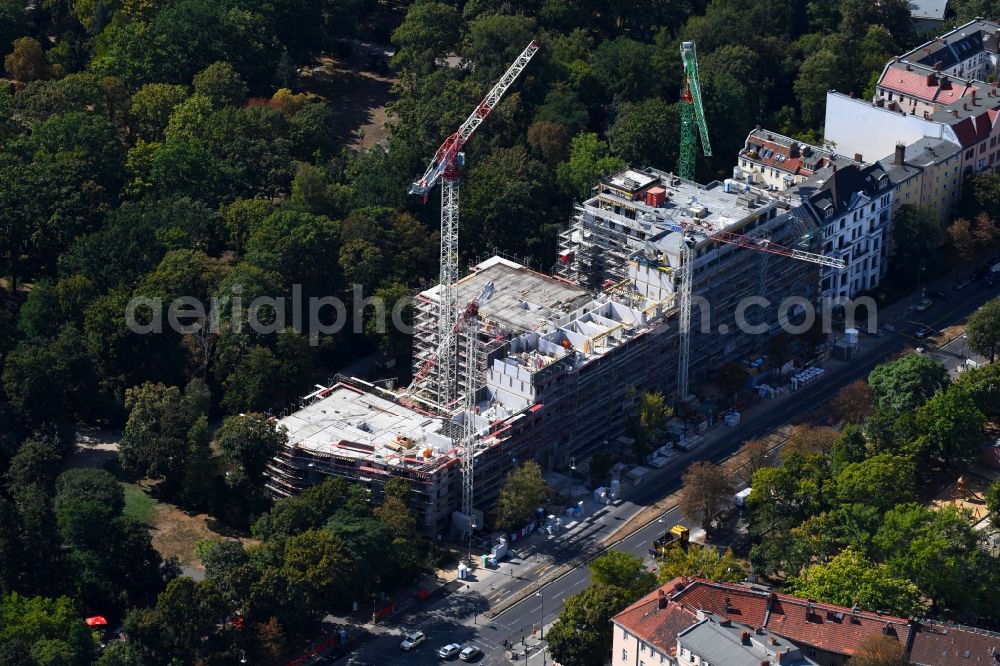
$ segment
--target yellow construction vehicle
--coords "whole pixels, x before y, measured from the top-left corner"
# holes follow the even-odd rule
[[[655,557],[660,557],[664,555],[669,548],[677,547],[686,548],[689,542],[689,529],[682,525],[676,524],[663,534],[652,542],[652,547],[649,553]]]

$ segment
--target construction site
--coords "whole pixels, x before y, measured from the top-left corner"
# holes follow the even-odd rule
[[[560,241],[560,260],[551,277],[499,256],[480,262],[460,275],[458,253],[459,151],[538,50],[533,41],[456,133],[447,138],[410,193],[425,198],[436,185],[441,187],[441,278],[438,285],[417,295],[414,340],[414,381],[396,393],[344,376],[304,398],[301,410],[280,420],[288,432],[288,446],[270,463],[268,489],[277,496],[289,496],[334,475],[365,485],[376,503],[388,478],[405,478],[411,485],[414,510],[425,533],[435,538],[464,537],[486,524],[484,513],[494,505],[508,471],[531,458],[545,469],[566,468],[621,433],[643,391],[663,391],[679,406],[689,400],[689,384],[711,376],[720,366],[759,353],[764,343],[797,309],[779,309],[780,300],[794,295],[808,302],[816,300],[819,266],[844,267],[841,261],[811,252],[822,244],[814,219],[798,200],[730,180],[705,184],[653,169],[629,169],[598,181],[592,197],[580,205]],[[687,78],[682,171],[692,176],[698,132],[707,155],[710,151],[700,100],[693,43],[682,46]],[[741,298],[766,295],[770,304],[740,309]]]

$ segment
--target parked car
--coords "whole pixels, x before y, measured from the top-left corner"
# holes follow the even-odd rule
[[[956,290],[962,290],[971,284],[971,279],[965,278],[956,282],[952,287]]]
[[[921,339],[928,337],[933,334],[934,330],[926,326],[922,325],[916,330],[914,334],[916,338]]]
[[[442,659],[450,659],[459,654],[462,648],[459,644],[454,643],[443,646],[438,652],[438,657]]]
[[[931,290],[927,292],[928,296],[940,299],[946,299],[947,295],[943,292],[939,290]]]
[[[933,301],[928,298],[924,298],[919,302],[917,306],[915,306],[915,310],[919,312],[923,312],[933,305]]]
[[[405,636],[404,640],[400,644],[400,648],[406,651],[408,651],[414,648],[423,642],[427,638],[422,631],[415,631]]]
[[[471,662],[476,660],[482,655],[482,651],[477,646],[468,646],[462,650],[459,656],[460,659],[465,662]]]

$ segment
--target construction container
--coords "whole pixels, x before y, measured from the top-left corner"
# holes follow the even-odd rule
[[[653,207],[659,207],[666,201],[666,192],[664,188],[658,187],[653,187],[646,191],[645,196],[647,205]]]

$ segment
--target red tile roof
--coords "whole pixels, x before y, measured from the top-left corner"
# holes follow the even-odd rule
[[[654,635],[661,641],[675,641],[677,633],[685,627],[677,627],[687,616],[671,608],[678,606],[692,610],[705,610],[754,628],[761,627],[798,644],[848,656],[853,654],[865,637],[887,632],[897,637],[902,645],[906,644],[910,629],[906,619],[864,611],[853,612],[848,608],[813,602],[788,595],[774,593],[758,587],[681,577],[660,588],[669,598],[668,608],[659,611],[657,601],[659,590],[643,598],[614,618],[616,622],[635,635],[664,649],[663,644],[653,640]],[[666,625],[664,629],[657,629],[660,622]]]
[[[944,87],[939,84],[939,77],[933,78],[931,83],[928,82],[928,76],[926,72],[912,71],[890,66],[884,72],[879,81],[878,85],[883,88],[929,102],[935,102],[941,104],[947,104],[960,99],[969,92],[970,88],[969,84],[962,80],[949,77]]]
[[[785,595],[776,595],[766,627],[769,631],[797,642],[830,652],[847,655],[852,655],[866,637],[886,633],[894,635],[904,646],[910,630],[906,619],[865,612],[852,613],[850,609],[822,603],[811,603],[802,599]]]
[[[997,121],[998,113],[997,109],[990,109],[979,115],[967,117],[951,125],[951,126],[963,148],[970,148],[989,137]]]
[[[928,623],[921,625],[913,640],[909,656],[909,662],[918,666],[997,666],[1000,662],[1000,634],[961,626]]]
[[[660,608],[659,597],[660,590],[657,590],[637,601],[614,617],[613,621],[624,627],[632,634],[666,654],[673,654],[676,648],[677,635],[697,622],[696,612],[689,607],[666,599],[666,608]]]

